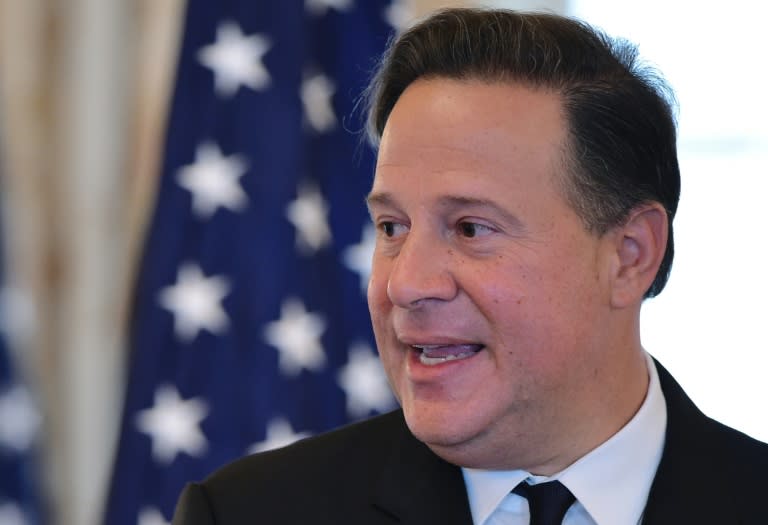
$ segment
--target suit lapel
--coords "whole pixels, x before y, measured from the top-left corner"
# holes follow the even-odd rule
[[[422,525],[426,523],[439,523],[443,525],[472,525],[472,520],[462,474],[459,468],[444,461],[430,451],[428,447],[414,438],[401,417],[400,422],[402,427],[399,440],[393,443],[392,450],[378,483],[374,497],[374,506],[395,520],[405,525]]]
[[[667,406],[667,426],[663,454],[650,491],[643,521],[643,525],[676,525],[682,523],[738,523],[734,513],[733,493],[713,473],[718,471],[715,467],[718,461],[718,442],[720,438],[716,427],[690,400],[680,386],[660,364],[655,362]]]

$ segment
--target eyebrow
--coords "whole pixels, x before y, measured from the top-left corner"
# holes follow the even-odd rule
[[[520,219],[502,207],[494,200],[473,197],[450,195],[438,197],[437,202],[438,206],[448,211],[463,208],[485,208],[490,209],[496,214],[502,217],[504,221],[516,228],[520,229],[524,229],[524,225]],[[386,192],[371,192],[366,199],[369,209],[374,205],[387,206],[399,208],[396,198],[390,193]]]
[[[390,206],[394,205],[395,200],[393,196],[389,193],[381,192],[372,192],[367,195],[365,200],[369,210],[372,205]]]
[[[439,207],[451,210],[462,208],[483,208],[492,210],[496,214],[502,217],[506,223],[518,229],[524,229],[522,221],[516,216],[491,199],[478,198],[472,197],[447,195],[439,198],[438,203]]]

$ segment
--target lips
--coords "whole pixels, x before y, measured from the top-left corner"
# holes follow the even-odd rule
[[[419,354],[419,360],[422,364],[430,366],[469,358],[475,355],[485,347],[480,344],[450,344],[446,345],[411,345]]]

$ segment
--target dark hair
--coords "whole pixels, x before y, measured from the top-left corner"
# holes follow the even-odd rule
[[[439,11],[401,34],[390,45],[367,92],[369,138],[377,145],[390,113],[401,94],[416,78],[431,77],[521,83],[532,88],[552,90],[560,94],[569,131],[569,141],[565,157],[564,194],[589,230],[600,234],[625,221],[633,209],[644,203],[656,201],[662,204],[667,213],[669,228],[666,252],[657,274],[645,297],[653,297],[663,290],[668,278],[674,253],[672,223],[679,199],[680,179],[676,150],[676,126],[673,111],[674,99],[671,91],[655,71],[639,62],[636,47],[626,41],[614,39],[580,21],[551,14],[463,8]]]

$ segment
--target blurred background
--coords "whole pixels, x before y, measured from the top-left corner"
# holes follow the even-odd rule
[[[393,404],[376,363],[363,297],[371,239],[362,198],[372,177],[373,156],[363,142],[358,98],[389,35],[432,8],[480,2],[357,0],[228,1],[178,0],[0,0],[0,416],[0,524],[166,524],[181,485],[233,458],[389,409]],[[643,308],[644,346],[667,366],[706,413],[767,442],[768,289],[765,196],[768,189],[768,106],[765,102],[764,40],[756,1],[681,3],[587,0],[483,1],[481,5],[544,10],[577,16],[640,45],[641,55],[665,74],[678,98],[683,191],[676,227],[676,261],[667,290]]]

